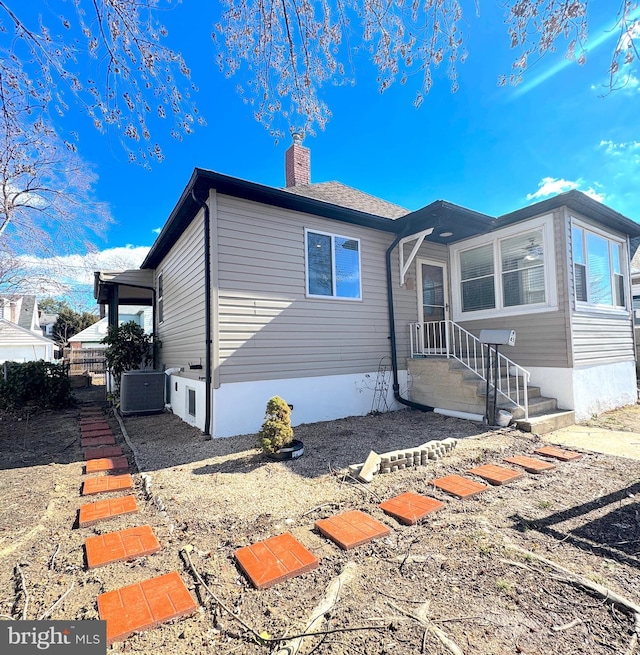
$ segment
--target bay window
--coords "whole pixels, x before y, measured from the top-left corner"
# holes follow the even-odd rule
[[[577,306],[591,305],[603,307],[626,308],[623,266],[623,244],[575,223],[572,227],[572,247],[575,297]]]
[[[461,313],[487,310],[498,310],[530,305],[543,305],[547,302],[546,289],[545,255],[543,229],[538,229],[495,240],[490,243],[459,252]]]

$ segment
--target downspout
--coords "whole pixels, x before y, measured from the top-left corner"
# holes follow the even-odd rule
[[[393,379],[393,392],[395,400],[400,403],[413,409],[428,412],[433,411],[434,407],[414,402],[404,398],[400,394],[400,388],[398,376],[398,367],[396,347],[395,321],[391,261],[391,254],[403,237],[402,234],[394,240],[386,252],[386,266],[387,288],[388,310],[390,333],[390,340],[391,356]]]
[[[210,212],[208,204],[195,196],[195,191],[192,187],[191,193],[192,197],[204,210],[204,257],[205,279],[205,344],[206,348],[205,365],[205,420],[203,432],[206,436],[210,434],[211,414],[211,388],[212,384],[211,363],[211,347],[212,342],[211,327],[211,289],[210,242]]]

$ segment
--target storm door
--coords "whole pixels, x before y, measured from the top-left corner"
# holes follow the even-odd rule
[[[448,301],[446,264],[417,259],[416,263],[418,275],[417,286],[419,297],[418,302],[419,320],[423,325],[421,336],[423,340],[422,348],[423,354],[447,354],[447,322],[449,305]]]

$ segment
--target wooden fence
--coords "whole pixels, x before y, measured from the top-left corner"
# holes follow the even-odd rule
[[[105,362],[104,349],[96,348],[89,349],[87,348],[79,349],[65,349],[64,354],[64,359],[70,366],[70,375],[78,375],[87,372],[97,375],[101,375],[105,374],[106,368]]]

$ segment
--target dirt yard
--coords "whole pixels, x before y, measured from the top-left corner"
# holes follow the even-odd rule
[[[83,472],[78,408],[60,412],[45,412],[26,418],[0,416],[0,590],[0,618],[88,619],[97,619],[96,595],[177,569],[201,607],[195,615],[143,632],[110,647],[109,652],[172,655],[284,653],[283,643],[259,643],[242,623],[273,638],[303,633],[313,611],[323,600],[331,583],[350,563],[354,577],[340,589],[338,601],[314,628],[325,633],[303,639],[299,654],[363,655],[468,654],[628,654],[635,652],[633,616],[574,583],[577,579],[539,561],[539,555],[640,605],[640,472],[638,461],[590,453],[577,462],[559,464],[557,470],[491,489],[470,500],[460,501],[433,489],[431,479],[488,463],[499,463],[504,455],[531,454],[541,439],[511,429],[491,431],[471,422],[411,411],[301,426],[294,433],[306,444],[303,458],[288,463],[268,462],[255,447],[255,435],[211,441],[170,414],[124,420],[134,453],[125,442],[113,414],[108,419],[130,462],[139,464],[135,493],[141,513],[80,529],[76,526]],[[321,560],[317,569],[263,591],[254,590],[234,562],[235,549],[289,531]],[[427,466],[377,476],[366,486],[344,477],[348,465],[363,461],[371,448],[380,453],[452,436],[462,439],[453,453]],[[83,545],[86,537],[143,524],[151,525],[163,548],[159,553],[127,563],[117,563],[87,571]],[[351,509],[363,510],[392,529],[391,536],[344,552],[314,530],[314,521]],[[416,526],[403,526],[379,510],[378,503],[408,490],[444,500],[446,507]],[[640,430],[639,412],[634,408],[599,418],[600,426]],[[186,547],[199,574],[225,609],[198,583],[180,550]],[[151,476],[150,494],[145,492],[141,471]],[[77,393],[84,401],[89,391]]]

